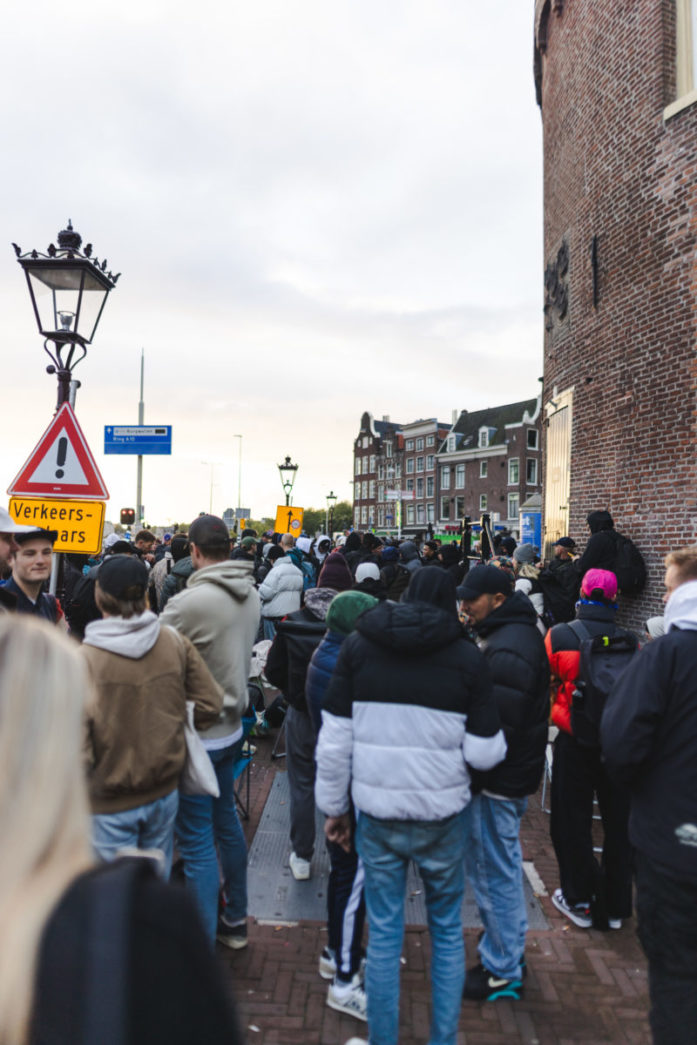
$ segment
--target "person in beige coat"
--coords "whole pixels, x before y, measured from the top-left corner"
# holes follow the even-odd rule
[[[93,816],[93,845],[104,860],[111,860],[125,847],[162,850],[165,874],[168,878],[172,859],[174,824],[178,806],[178,782],[186,757],[184,730],[187,699],[195,703],[194,720],[198,727],[209,726],[220,717],[223,692],[191,642],[168,628],[162,628],[155,614],[146,609],[147,568],[136,556],[114,555],[105,560],[100,569],[95,591],[96,602],[104,618],[88,624],[80,653],[86,660],[94,691],[86,710],[85,740],[89,792]]]

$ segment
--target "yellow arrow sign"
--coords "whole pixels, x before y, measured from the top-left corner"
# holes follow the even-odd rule
[[[105,509],[105,503],[98,501],[49,500],[18,497],[11,497],[9,504],[9,513],[19,523],[57,532],[58,537],[54,545],[54,551],[92,554],[101,551]]]
[[[301,535],[304,509],[300,507],[290,506],[284,506],[277,506],[277,511],[275,523],[275,532],[280,533],[289,533],[296,537]]]

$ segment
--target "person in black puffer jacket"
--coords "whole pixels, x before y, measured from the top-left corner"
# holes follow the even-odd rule
[[[314,798],[315,766],[314,755],[316,738],[314,725],[308,710],[305,692],[307,671],[312,655],[326,632],[326,616],[331,602],[338,591],[351,589],[352,576],[341,555],[328,555],[318,579],[318,586],[305,591],[305,604],[301,609],[290,614],[277,624],[275,637],[269,651],[265,669],[265,676],[271,684],[281,690],[289,706],[285,719],[286,737],[286,753],[290,798],[290,832],[291,850],[289,865],[296,880],[310,879],[315,837],[315,803]]]
[[[478,947],[480,963],[467,972],[464,998],[489,1001],[499,997],[520,997],[522,990],[522,966],[527,925],[523,886],[522,854],[519,841],[519,828],[529,795],[537,791],[543,770],[548,731],[550,673],[543,640],[537,626],[537,615],[528,597],[514,590],[508,573],[488,564],[471,569],[457,593],[464,611],[468,614],[492,673],[493,690],[507,745],[506,759],[491,770],[473,775],[473,799],[466,813],[468,843],[466,863],[485,930]]]

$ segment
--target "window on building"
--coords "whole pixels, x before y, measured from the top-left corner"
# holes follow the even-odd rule
[[[361,457],[356,457],[354,463],[354,475],[361,475]]]
[[[378,502],[385,502],[385,489],[384,484],[378,484]]]
[[[362,445],[364,449],[369,447],[370,443],[370,437],[366,436],[364,436],[362,441]]]
[[[456,465],[455,476],[455,484],[456,488],[461,489],[465,487],[465,463],[461,463]]]
[[[414,458],[408,458],[406,461],[406,474],[414,474]]]
[[[393,449],[392,442],[385,442],[385,454],[386,458],[392,458],[393,454]]]
[[[406,490],[409,491],[413,491],[414,489],[414,479],[412,478],[407,478],[406,481]]]
[[[361,512],[361,517],[362,525],[366,525],[368,521],[368,507],[363,505]]]
[[[396,479],[400,479],[402,475],[402,466],[401,462],[397,462],[395,466],[395,477]]]
[[[424,468],[424,456],[420,456],[416,458],[416,472],[423,472]]]
[[[538,431],[535,429],[527,429],[527,445],[528,449],[537,450],[538,448]]]
[[[463,495],[458,495],[455,499],[455,519],[460,520],[464,518],[465,514],[465,499]]]
[[[384,479],[384,465],[381,461],[380,463],[379,461],[377,470],[378,478],[379,480]]]
[[[378,508],[378,526],[382,529],[385,525],[385,513],[383,508]]]
[[[431,454],[426,456],[426,469],[429,471],[433,470],[434,466],[434,456],[435,455]]]
[[[375,499],[376,491],[376,484],[375,480],[371,480],[369,486],[369,495],[370,499]]]
[[[426,482],[426,495],[431,498],[434,494],[434,476],[428,476]]]
[[[538,463],[537,459],[532,459],[528,458],[526,464],[526,482],[531,485],[536,485],[538,481]]]
[[[435,439],[434,435],[430,435],[426,437],[426,446],[429,447],[434,446],[435,440]]]
[[[424,449],[424,439],[425,438],[421,437],[416,439],[415,446],[416,451],[420,451]]]
[[[449,466],[445,466],[441,468],[441,489],[446,490],[450,488],[450,470]]]
[[[519,512],[519,494],[508,494],[508,520],[518,520]]]
[[[488,510],[488,499],[486,494],[481,494],[479,500],[479,508],[480,512],[484,512]]]
[[[408,451],[413,451],[414,447],[414,440],[412,439],[407,439],[405,445],[405,450]]]
[[[509,485],[515,485],[519,483],[519,458],[510,458],[508,464],[508,481]]]
[[[440,515],[441,519],[446,520],[450,518],[450,500],[447,496],[441,498],[441,511]]]
[[[483,427],[479,429],[478,438],[478,445],[480,448],[484,448],[488,447],[489,443],[489,428]]]
[[[369,462],[369,472],[374,474],[375,470],[375,466],[376,468],[375,462],[376,460],[375,455],[370,455]]]
[[[368,497],[368,481],[363,481],[361,485],[361,499],[366,500]]]
[[[488,460],[481,460],[479,463],[479,478],[487,478],[488,474]]]
[[[354,507],[354,526],[360,526],[360,521],[361,511],[360,507]]]
[[[427,521],[431,523],[435,522],[435,508],[433,503],[429,503],[427,506]]]
[[[417,523],[422,525],[425,521],[425,507],[422,503],[417,506]]]
[[[406,517],[407,525],[414,525],[414,516],[415,514],[414,505],[407,505],[406,513]]]
[[[455,433],[447,436],[447,452],[450,453],[454,452],[456,448],[456,438]]]
[[[420,476],[416,481],[416,493],[417,497],[424,497],[424,479]]]

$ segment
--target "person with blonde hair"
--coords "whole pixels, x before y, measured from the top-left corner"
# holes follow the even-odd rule
[[[195,1045],[199,1042],[240,1045],[241,1039],[231,1007],[191,903],[184,891],[160,882],[147,859],[128,860],[97,866],[91,846],[89,810],[82,761],[82,719],[89,688],[86,666],[77,647],[50,625],[27,615],[5,614],[0,619],[0,834],[4,851],[0,865],[0,1045],[97,1045],[143,1045],[159,1039],[173,1045]]]

